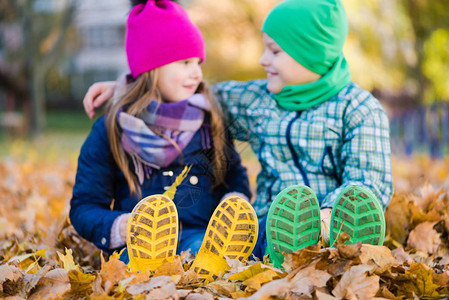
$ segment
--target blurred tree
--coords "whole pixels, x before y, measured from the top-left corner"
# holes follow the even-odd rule
[[[434,49],[436,40],[443,40],[442,30],[447,32],[449,28],[449,18],[447,14],[449,10],[449,0],[430,1],[422,0],[397,0],[381,1],[367,0],[362,2],[354,0],[343,0],[348,13],[348,17],[350,24],[350,33],[347,50],[347,57],[350,62],[354,76],[367,88],[375,88],[395,90],[399,92],[407,91],[412,93],[416,104],[432,101],[436,99],[449,99],[448,95],[440,92],[436,87],[446,83],[447,79],[436,75],[429,68],[429,60],[433,66],[440,65],[440,68],[449,68],[447,54]],[[437,31],[441,33],[437,37],[433,36]]]
[[[258,62],[259,58],[263,51],[263,47],[260,30],[265,17],[268,12],[279,0],[267,0],[263,1],[245,0],[232,0],[220,1],[196,0],[191,2],[191,5],[187,5],[189,13],[195,24],[199,26],[205,36],[207,56],[204,66],[205,77],[213,82],[232,79],[237,80],[245,80],[259,78],[264,78],[266,75],[263,69]]]
[[[27,131],[32,136],[39,134],[45,123],[45,80],[49,71],[65,54],[67,49],[71,48],[70,43],[66,44],[74,10],[74,1],[66,1],[67,6],[59,10],[55,4],[53,9],[44,5],[59,3],[55,1],[46,1],[24,0],[15,1],[1,0],[0,5],[0,38],[1,42],[0,63],[0,88],[6,91],[19,107],[15,108],[23,110]]]
[[[405,95],[401,98],[413,99],[414,104],[422,103],[431,99],[449,99],[442,91],[441,86],[447,84],[441,70],[449,68],[447,55],[444,51],[444,33],[436,34],[437,30],[448,30],[449,18],[447,14],[449,10],[449,0],[430,1],[426,0],[390,0],[386,1],[368,0],[363,1],[353,0],[342,0],[347,11],[350,29],[344,52],[349,62],[354,81],[369,90],[377,89]],[[280,0],[255,1],[251,0],[226,0],[220,1],[192,0],[180,2],[189,2],[187,8],[194,22],[199,25],[206,39],[207,58],[204,68],[206,77],[214,81],[234,79],[243,80],[266,77],[258,62],[263,49],[260,29],[266,15]],[[438,69],[433,69],[432,65],[439,65]]]

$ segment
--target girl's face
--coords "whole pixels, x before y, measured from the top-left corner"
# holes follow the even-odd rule
[[[185,100],[194,94],[202,80],[202,71],[200,65],[201,61],[200,58],[191,58],[183,60],[177,61],[163,66],[159,68],[158,73],[157,86],[163,99],[168,102],[177,102]]]
[[[259,61],[267,73],[268,84],[267,89],[271,92],[276,94],[281,92],[282,88],[289,85],[298,85],[317,81],[321,76],[305,68],[284,51],[282,49],[274,40],[265,33],[263,33],[263,41],[265,48],[265,50]]]

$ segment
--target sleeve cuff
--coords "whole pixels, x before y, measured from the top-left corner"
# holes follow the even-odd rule
[[[121,238],[120,231],[120,226],[121,222],[124,217],[128,217],[129,214],[122,214],[116,218],[113,223],[111,228],[110,249],[114,249],[119,248],[125,246],[126,242]]]

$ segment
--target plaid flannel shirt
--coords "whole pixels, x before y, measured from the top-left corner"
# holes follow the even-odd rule
[[[288,111],[278,106],[272,95],[266,88],[267,80],[256,80],[245,82],[230,81],[216,84],[212,89],[222,105],[231,132],[236,140],[249,142],[261,165],[261,171],[257,177],[257,194],[254,206],[259,217],[265,216],[271,203],[279,192],[292,185],[305,184],[315,192],[322,208],[332,208],[339,193],[348,185],[361,185],[371,190],[385,209],[391,199],[393,192],[389,130],[389,123],[386,113],[377,99],[354,83],[350,83],[335,96],[321,104],[304,111]]]

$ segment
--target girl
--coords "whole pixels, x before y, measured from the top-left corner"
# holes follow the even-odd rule
[[[261,220],[258,244],[266,244],[268,253],[277,267],[283,263],[282,252],[290,252],[318,242],[320,232],[330,245],[334,245],[340,234],[345,231],[350,237],[350,242],[382,244],[385,232],[384,211],[393,194],[390,153],[389,125],[387,116],[379,101],[352,81],[348,64],[343,54],[343,47],[348,31],[348,24],[344,8],[340,0],[285,0],[280,3],[268,14],[262,29],[262,39],[266,49],[260,60],[267,73],[267,79],[242,82],[230,81],[217,84],[212,89],[222,105],[231,132],[235,139],[249,142],[257,155],[262,168],[257,178],[257,195],[254,206]],[[114,88],[114,83],[106,82],[93,85],[84,99],[85,109],[89,116],[93,117],[93,110],[110,97]],[[255,255],[260,257],[264,253],[260,252]],[[258,250],[265,248],[256,246]]]
[[[154,0],[134,6],[128,17],[125,49],[131,74],[121,80],[105,115],[96,121],[80,152],[70,212],[71,222],[80,235],[108,253],[123,248],[128,239],[128,252],[124,252],[121,259],[128,262],[128,253],[134,269],[141,271],[154,270],[164,259],[173,257],[176,246],[178,215],[181,228],[178,252],[190,249],[195,253],[210,252],[198,258],[199,263],[194,264],[196,271],[206,276],[216,276],[227,265],[215,266],[207,260],[218,260],[230,255],[224,247],[205,245],[201,246],[212,213],[226,215],[223,210],[232,210],[237,213],[241,212],[257,220],[250,204],[242,199],[250,199],[250,194],[247,175],[223,123],[221,107],[208,90],[202,79],[201,64],[204,60],[204,41],[199,29],[191,22],[183,8],[174,2],[166,0]],[[222,234],[231,239],[234,234],[243,235],[243,242],[248,242],[248,247],[232,253],[234,257],[247,258],[252,251],[257,233],[257,221],[251,222],[239,232],[235,231],[234,214],[218,219],[211,230],[222,225]],[[163,196],[145,198],[131,214],[132,226],[127,226],[130,213],[141,197],[164,193],[188,164],[191,168],[186,179],[178,187],[172,202]],[[170,218],[163,219],[164,213],[170,213]]]

